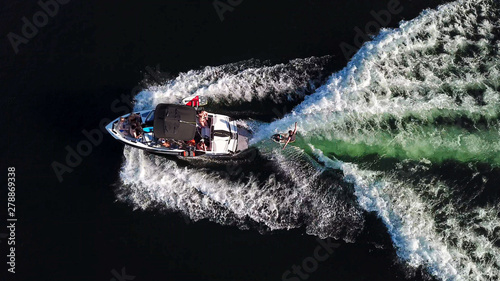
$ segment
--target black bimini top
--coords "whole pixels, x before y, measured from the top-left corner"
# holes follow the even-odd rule
[[[195,108],[183,105],[165,104],[158,104],[154,113],[154,122],[153,126],[154,134],[157,138],[164,138],[187,141],[194,139],[196,131],[196,112]]]

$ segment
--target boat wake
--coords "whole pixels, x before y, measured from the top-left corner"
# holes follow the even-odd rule
[[[403,172],[400,166],[388,173],[361,169],[356,164],[348,163],[326,157],[321,151],[313,148],[316,155],[325,165],[334,169],[342,169],[346,182],[351,182],[355,188],[355,193],[359,203],[366,211],[376,212],[386,226],[391,236],[399,257],[407,261],[414,268],[425,266],[431,274],[443,280],[494,280],[500,275],[500,250],[497,243],[497,239],[500,228],[500,221],[498,217],[500,204],[488,205],[484,207],[466,208],[457,205],[453,202],[454,190],[459,187],[448,184],[436,178],[429,177],[417,180],[410,178],[403,181],[399,174]],[[419,163],[414,169],[428,169],[428,163]]]
[[[500,250],[497,238],[500,233],[500,199],[495,183],[500,177],[500,5],[493,0],[453,2],[424,12],[417,19],[402,23],[398,29],[386,29],[362,47],[345,68],[331,75],[326,83],[316,88],[325,58],[310,58],[273,66],[254,66],[248,62],[204,69],[181,74],[164,85],[151,86],[137,96],[136,109],[150,108],[161,102],[176,102],[183,97],[194,94],[205,95],[219,107],[270,99],[273,106],[259,109],[264,110],[279,107],[285,101],[296,100],[299,104],[281,119],[270,123],[242,120],[238,121],[254,129],[253,151],[246,159],[222,161],[165,159],[127,147],[117,197],[140,209],[161,209],[180,212],[195,221],[201,219],[264,231],[302,227],[311,235],[355,241],[365,226],[367,212],[375,213],[387,228],[399,258],[414,268],[422,267],[440,280],[495,280],[500,274]],[[299,132],[296,142],[283,151],[268,138],[291,127],[298,122]]]
[[[233,104],[268,99],[278,102],[285,100],[296,100],[302,98],[308,93],[314,90],[322,78],[322,71],[331,58],[328,56],[318,58],[314,57],[303,59],[296,59],[283,64],[271,65],[255,60],[251,60],[214,67],[209,66],[199,70],[193,70],[183,73],[163,84],[151,83],[146,90],[139,93],[136,97],[135,110],[144,110],[152,108],[159,103],[177,103],[185,97],[196,95],[204,96],[210,99],[212,103]]]
[[[124,152],[126,160],[121,172],[123,184],[118,196],[121,200],[131,202],[136,208],[147,209],[152,208],[175,211],[179,211],[193,220],[208,219],[223,224],[236,225],[244,229],[254,227],[261,231],[285,229],[304,227],[308,233],[324,237],[334,237],[352,241],[363,227],[362,210],[350,202],[355,200],[349,198],[351,193],[339,184],[327,185],[320,181],[321,170],[317,170],[305,161],[300,153],[291,158],[299,161],[293,161],[281,155],[274,158],[274,165],[268,168],[274,169],[274,174],[266,173],[264,177],[249,169],[228,171],[235,163],[226,161],[218,164],[210,161],[210,170],[204,166],[203,160],[197,160],[188,167],[182,167],[175,161],[143,153],[143,151],[127,147]],[[238,179],[231,179],[233,175]]]

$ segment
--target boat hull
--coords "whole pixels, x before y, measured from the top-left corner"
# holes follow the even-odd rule
[[[151,115],[154,114],[154,110],[146,110],[124,115],[117,118],[111,122],[106,126],[106,131],[114,138],[124,144],[157,155],[187,157],[209,157],[224,158],[236,156],[249,148],[248,144],[251,137],[251,131],[239,126],[233,121],[228,116],[210,113],[211,126],[206,130],[198,130],[203,136],[209,138],[210,146],[208,150],[200,150],[195,146],[181,145],[180,147],[172,148],[164,147],[157,137],[156,139],[153,131],[145,130],[141,138],[137,139],[133,138],[126,130],[119,130],[118,126],[121,118],[127,119],[131,114],[138,114],[144,122],[141,125],[146,129],[152,129],[148,120],[152,119]],[[175,142],[181,143],[179,140]]]

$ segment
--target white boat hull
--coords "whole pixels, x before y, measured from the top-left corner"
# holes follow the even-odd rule
[[[147,151],[148,152],[159,155],[172,155],[186,157],[197,157],[201,156],[206,157],[231,156],[236,155],[248,148],[248,141],[250,137],[250,131],[240,127],[227,116],[218,114],[208,113],[211,126],[202,128],[198,128],[198,134],[205,138],[210,138],[210,146],[205,150],[196,149],[196,146],[183,146],[176,148],[168,148],[163,146],[152,130],[145,130],[142,137],[138,139],[133,138],[128,132],[120,131],[117,127],[121,117],[127,119],[130,114],[123,115],[110,122],[106,127],[107,132],[115,139],[129,146]],[[145,129],[153,128],[147,125],[147,119],[150,114],[154,114],[153,110],[133,112],[139,114],[144,121],[142,125]]]

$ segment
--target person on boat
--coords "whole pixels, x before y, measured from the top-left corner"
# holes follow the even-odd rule
[[[138,139],[142,136],[143,130],[141,126],[137,126],[136,124],[132,124],[130,127],[130,135],[136,139]]]
[[[142,121],[142,119],[140,115],[139,114],[131,113],[128,118],[129,124],[130,124],[133,125],[131,124],[141,125]]]
[[[208,113],[205,111],[201,111],[198,115],[198,119],[199,125],[202,127],[204,127],[208,126]]]
[[[125,124],[125,119],[124,117],[120,117],[117,127],[119,128],[117,129],[122,129]]]
[[[160,139],[161,146],[168,148],[172,147],[171,146],[171,145],[170,141],[166,140],[163,138]]]
[[[126,121],[124,117],[121,117],[117,125],[117,128],[122,134],[127,135],[129,134],[130,127],[128,123]]]
[[[207,148],[205,143],[204,140],[205,139],[201,139],[198,143],[196,147],[198,149],[196,150],[201,150],[206,151]]]
[[[295,122],[295,128],[292,132],[292,130],[289,130],[287,140],[283,148],[281,149],[285,149],[285,147],[289,144],[287,143],[293,142],[295,141],[297,128],[297,122]]]

